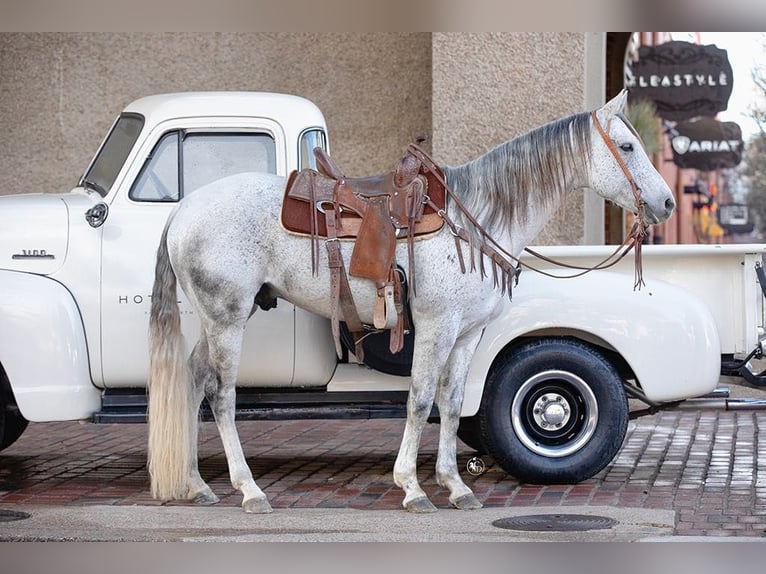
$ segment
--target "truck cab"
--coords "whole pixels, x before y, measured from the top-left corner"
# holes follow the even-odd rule
[[[12,382],[16,404],[28,421],[87,419],[100,408],[102,390],[143,387],[148,370],[147,328],[156,250],[165,221],[178,202],[206,183],[244,171],[261,171],[285,176],[292,170],[312,166],[314,146],[328,147],[324,117],[314,104],[295,95],[243,93],[192,93],[149,96],[131,103],[118,117],[73,191],[62,194],[34,194],[4,197],[0,212],[0,267],[4,270],[3,291],[12,291],[29,303],[14,305],[18,329],[4,319],[1,358],[6,378]],[[245,355],[240,373],[244,385],[288,387],[294,383],[296,371],[295,333],[311,330],[316,319],[283,302],[276,308],[255,318],[246,338],[246,345],[259,348],[272,360],[256,364]],[[310,345],[299,360],[312,365],[313,380],[325,384],[332,374],[331,359],[314,357]],[[195,336],[196,320],[182,295],[185,333]],[[298,364],[298,379],[307,380]]]

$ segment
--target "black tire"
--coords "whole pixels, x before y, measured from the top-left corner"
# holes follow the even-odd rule
[[[404,347],[396,354],[391,353],[389,349],[390,341],[390,332],[386,330],[378,332],[371,332],[366,335],[362,343],[362,347],[364,351],[364,359],[363,363],[372,369],[384,373],[399,376],[410,376],[414,347],[414,330],[404,334]],[[340,322],[340,340],[347,351],[353,353],[355,349],[354,339],[344,322]]]
[[[362,344],[364,355],[364,364],[377,371],[388,374],[399,376],[410,376],[414,350],[414,327],[411,314],[407,305],[407,313],[409,326],[404,335],[404,347],[396,354],[390,352],[390,334],[388,330],[368,332],[364,337]],[[351,353],[355,352],[354,338],[348,329],[345,322],[340,322],[340,341],[347,351]],[[398,268],[402,278],[402,301],[408,301],[408,281],[404,270],[400,265]]]
[[[17,409],[10,385],[3,369],[0,366],[0,451],[12,445],[22,434],[27,427],[28,422]]]
[[[0,405],[0,451],[12,445],[22,434],[27,427],[28,421],[21,416],[17,411],[7,410]]]
[[[461,418],[457,434],[458,438],[469,447],[475,450],[479,454],[486,454],[487,450],[482,443],[480,422],[479,417],[475,416],[473,417],[469,417]]]
[[[482,443],[500,467],[523,482],[544,484],[580,482],[593,476],[600,471],[614,458],[624,441],[629,417],[627,397],[616,369],[594,348],[578,340],[560,337],[547,337],[529,341],[516,348],[500,360],[489,376],[479,412]]]

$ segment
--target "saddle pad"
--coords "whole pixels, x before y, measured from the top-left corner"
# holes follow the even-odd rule
[[[311,221],[315,208],[308,200],[308,192],[309,178],[315,178],[315,193],[318,200],[331,201],[335,180],[309,169],[305,169],[299,172],[294,170],[290,175],[286,184],[281,213],[281,223],[286,230],[311,237]],[[441,229],[445,222],[430,205],[425,205],[422,218],[415,226],[414,235],[418,236],[433,233]],[[341,213],[341,221],[338,237],[353,238],[357,237],[362,221],[361,216],[345,208]],[[420,173],[426,179],[426,192],[434,203],[441,209],[446,208],[446,194],[442,185],[432,173]],[[328,237],[324,213],[320,212],[317,216],[317,236]],[[406,238],[406,233],[399,238]],[[291,195],[291,191],[297,191]]]

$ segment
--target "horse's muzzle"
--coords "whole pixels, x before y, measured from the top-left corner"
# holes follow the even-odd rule
[[[673,197],[669,196],[659,207],[653,206],[649,202],[641,201],[644,209],[644,217],[647,223],[654,225],[665,221],[670,218],[676,207],[676,203]]]

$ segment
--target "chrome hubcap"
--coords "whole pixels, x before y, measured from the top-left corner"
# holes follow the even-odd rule
[[[573,454],[585,446],[595,433],[598,420],[598,405],[594,392],[582,378],[568,371],[550,370],[535,374],[522,384],[511,405],[511,423],[514,431],[520,442],[531,451],[544,457],[559,458]]]
[[[562,427],[569,421],[571,408],[562,396],[555,393],[543,395],[535,403],[533,409],[533,414],[535,422],[543,428],[553,428],[557,429]]]

